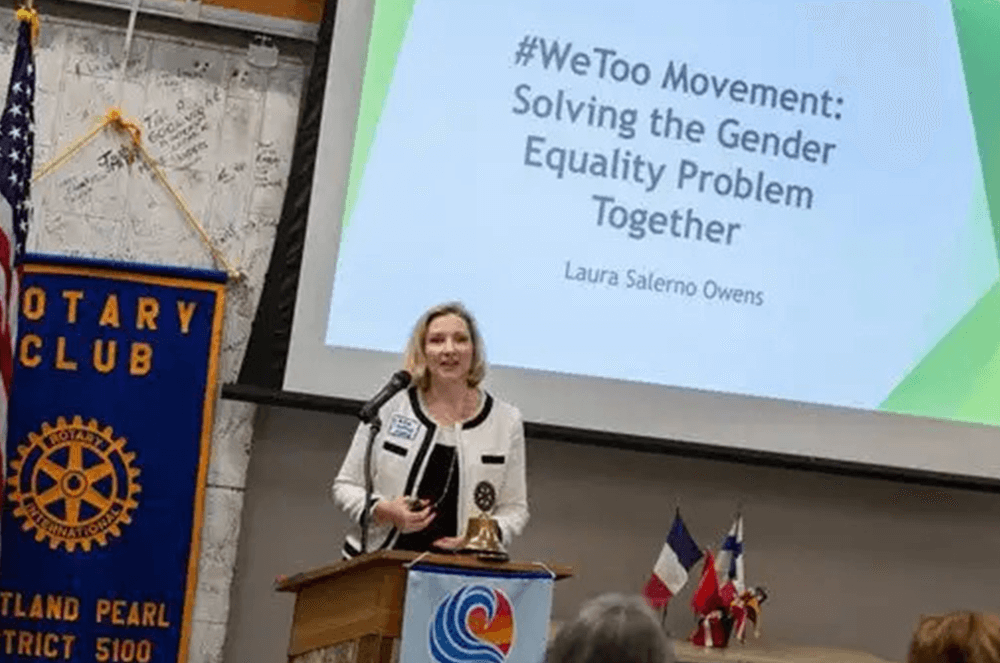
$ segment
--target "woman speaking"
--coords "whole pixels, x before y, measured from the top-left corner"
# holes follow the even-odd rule
[[[413,386],[390,399],[378,412],[383,425],[374,442],[371,461],[372,491],[367,551],[387,548],[416,551],[455,550],[463,544],[467,519],[477,511],[472,496],[478,483],[486,481],[496,490],[496,504],[491,514],[499,526],[501,539],[506,542],[521,532],[529,517],[526,492],[524,436],[520,412],[514,407],[491,396],[480,388],[486,369],[482,342],[474,318],[461,304],[453,303],[437,306],[426,312],[416,323],[406,349],[405,368],[413,377]],[[343,554],[349,558],[360,554],[366,489],[364,466],[369,434],[368,424],[361,424],[331,489],[336,503],[345,510],[355,524],[344,543]]]

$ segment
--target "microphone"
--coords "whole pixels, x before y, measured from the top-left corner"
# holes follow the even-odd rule
[[[364,506],[361,516],[361,553],[368,552],[369,510],[375,505],[371,505],[373,490],[372,456],[375,439],[381,426],[378,414],[381,407],[396,394],[409,386],[412,380],[411,374],[403,369],[392,375],[389,381],[376,395],[363,405],[358,414],[361,421],[369,425],[368,438],[365,454],[364,466],[365,484],[365,497]]]
[[[358,415],[362,422],[369,424],[375,419],[381,407],[389,400],[400,391],[408,387],[412,379],[411,374],[404,369],[393,374],[387,384],[373,397],[366,403],[361,408]]]

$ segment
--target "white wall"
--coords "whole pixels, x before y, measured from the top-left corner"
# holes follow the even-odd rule
[[[284,57],[274,70],[258,70],[246,63],[246,37],[210,41],[178,38],[163,33],[139,32],[132,46],[122,100],[124,113],[142,124],[147,147],[164,166],[227,259],[246,274],[245,280],[228,288],[220,381],[233,381],[239,369],[270,254],[285,188],[306,64],[300,59]],[[213,267],[212,260],[161,185],[139,167],[108,168],[102,154],[118,151],[121,141],[107,131],[64,166],[34,185],[36,213],[28,250],[184,266]],[[74,20],[50,14],[61,6],[43,7],[41,41],[36,63],[38,76],[36,169],[92,128],[118,99],[116,79],[123,53],[125,16],[101,7],[72,12],[94,20]],[[191,647],[190,663],[206,663],[221,660],[251,441],[254,407],[221,400],[216,411]],[[0,71],[7,80],[16,32],[12,18],[0,26]],[[219,34],[203,27],[190,26],[190,34]],[[220,42],[242,43],[242,47],[223,46]],[[100,25],[118,20],[121,28]]]

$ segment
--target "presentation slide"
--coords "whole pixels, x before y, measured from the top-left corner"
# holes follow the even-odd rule
[[[957,1],[823,3],[794,0],[489,0],[379,0],[374,6],[342,201],[321,210],[340,229],[334,269],[325,289],[323,342],[327,348],[400,353],[417,316],[433,303],[464,301],[480,320],[493,366],[983,424],[1000,424],[1000,269],[998,263],[1000,173],[988,158],[999,138],[995,66],[1000,50]]]

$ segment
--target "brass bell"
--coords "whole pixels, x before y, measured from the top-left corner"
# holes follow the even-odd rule
[[[474,555],[480,559],[494,561],[505,561],[509,559],[509,555],[504,549],[500,539],[499,527],[497,521],[482,512],[479,516],[469,517],[466,538],[460,552]]]
[[[480,514],[469,518],[464,542],[459,552],[473,555],[484,561],[507,561],[509,557],[501,542],[499,526],[496,520],[488,515],[496,502],[496,490],[490,483],[483,481],[476,486],[474,493],[474,500],[476,505],[480,510]]]

